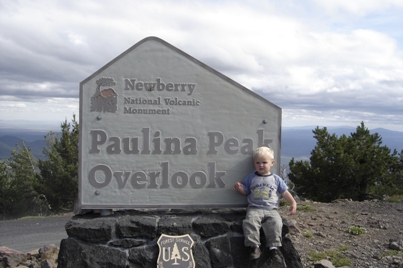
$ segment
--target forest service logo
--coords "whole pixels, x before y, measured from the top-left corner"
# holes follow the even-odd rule
[[[116,86],[116,82],[115,82],[114,78],[104,77],[97,80],[96,83],[97,85],[95,94],[91,98],[91,104],[90,111],[116,113],[117,111],[117,99],[118,95],[112,87]]]
[[[195,265],[191,249],[194,243],[192,239],[189,235],[175,236],[170,236],[162,234],[158,240],[158,245],[160,250],[157,262],[157,268],[169,268],[173,267],[178,268],[194,268]]]

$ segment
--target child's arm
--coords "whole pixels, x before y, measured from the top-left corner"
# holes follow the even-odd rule
[[[296,214],[297,204],[295,200],[291,194],[288,190],[287,190],[283,192],[282,196],[289,204],[290,202],[290,207],[289,212],[290,210],[290,215],[292,215]]]
[[[237,182],[236,184],[235,182],[234,189],[240,193],[240,194],[245,195],[247,194],[245,192],[243,186],[240,182]]]

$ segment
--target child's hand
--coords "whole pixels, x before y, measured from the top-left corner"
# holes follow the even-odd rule
[[[297,206],[295,202],[294,204],[290,206],[289,211],[290,211],[290,215],[295,215],[296,213]]]
[[[235,183],[234,188],[235,190],[244,195],[245,195],[244,188],[243,190],[243,186],[240,182],[236,182],[238,183]]]
[[[286,190],[282,195],[285,200],[289,203],[291,204],[289,209],[290,213],[290,215],[295,215],[296,213],[297,208],[297,204],[295,200],[292,196],[288,190]]]

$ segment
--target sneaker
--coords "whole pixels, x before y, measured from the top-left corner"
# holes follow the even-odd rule
[[[280,264],[284,266],[282,267],[286,267],[286,264],[283,256],[279,250],[277,249],[273,249],[269,251],[269,259],[273,262],[271,263]]]
[[[252,260],[258,259],[261,255],[261,251],[259,247],[257,245],[256,247],[252,247],[250,250],[250,252],[249,259]]]

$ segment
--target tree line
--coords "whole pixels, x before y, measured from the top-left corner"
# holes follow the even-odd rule
[[[403,195],[403,149],[399,153],[395,148],[392,152],[387,146],[383,146],[381,136],[377,133],[371,134],[362,122],[350,136],[342,135],[338,137],[334,134],[330,134],[326,127],[322,128],[317,127],[313,132],[314,137],[318,142],[311,152],[310,161],[296,161],[293,157],[289,164],[290,173],[288,174],[289,178],[295,185],[295,191],[302,196],[316,201],[329,202],[338,199],[350,199],[358,201],[362,201],[370,199],[381,199],[386,196],[399,195]]]
[[[28,146],[27,148],[22,140],[12,151],[11,156],[0,163],[0,219],[14,218],[29,215],[46,215],[72,211],[78,195],[78,154],[79,126],[74,114],[71,122],[64,121],[61,125],[61,133],[50,132],[45,136],[46,146],[42,151],[45,156],[44,160],[37,159],[33,157]]]
[[[317,142],[311,153],[310,161],[296,161],[293,157],[290,163],[288,177],[294,185],[294,192],[302,197],[321,202],[329,202],[336,199],[345,198],[360,201],[376,198],[382,198],[386,195],[403,195],[403,149],[400,153],[382,145],[382,138],[376,133],[372,135],[362,122],[350,136],[343,135],[339,137],[328,132],[326,127],[313,129],[313,135]],[[14,218],[29,215],[46,215],[72,211],[76,202],[78,193],[78,161],[79,125],[74,114],[71,122],[64,121],[61,125],[61,134],[50,132],[45,136],[46,146],[43,150],[45,156],[44,161],[33,157],[28,147],[21,141],[12,151],[11,157],[0,163],[0,219]]]

